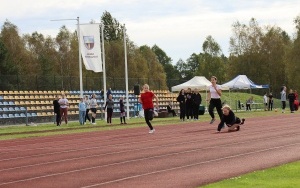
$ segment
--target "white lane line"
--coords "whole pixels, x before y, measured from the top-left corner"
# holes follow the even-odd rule
[[[193,141],[189,141],[177,143],[168,144],[146,147],[134,149],[124,150],[115,152],[111,152],[102,154],[98,154],[90,155],[82,157],[78,157],[70,158],[62,160],[59,160],[48,162],[39,163],[31,165],[27,165],[2,169],[1,168],[0,172],[25,168],[26,168],[45,165],[71,161],[76,160],[86,159],[95,157],[99,157],[109,155],[119,154],[129,152],[139,151],[152,149],[166,147],[171,147],[175,145],[177,146],[179,145],[197,143],[199,142],[199,140],[195,140]],[[298,134],[290,134],[277,136],[264,138],[260,138],[248,140],[241,142],[232,143],[226,144],[222,144],[222,146],[231,146],[240,144],[244,144],[250,142],[262,140],[266,140],[282,138],[292,136],[299,135],[300,134],[296,133]],[[202,150],[211,149],[215,148],[220,146],[210,146],[205,148],[183,151],[185,152]],[[152,156],[155,157],[160,157],[165,155],[159,155],[157,156]],[[175,154],[181,153],[183,152],[172,152]],[[209,141],[213,139],[207,139]],[[144,159],[149,159],[147,158],[141,158]],[[132,160],[129,161],[132,162]],[[204,141],[206,140],[201,140]]]
[[[174,170],[176,170],[190,167],[197,166],[203,164],[220,161],[223,160],[239,157],[248,155],[255,154],[272,150],[279,149],[292,146],[299,145],[300,143],[296,143],[292,144],[286,145],[260,150],[251,152],[235,155],[225,157],[211,160],[201,162],[187,165],[161,170],[151,172],[127,177],[114,180],[96,184],[80,187],[83,188],[89,188],[104,185],[118,182],[136,178],[144,176],[152,175],[154,174],[166,172]]]
[[[69,174],[79,172],[90,170],[117,165],[124,164],[132,162],[140,161],[148,159],[152,159],[157,158],[169,156],[183,154],[201,150],[202,149],[195,149],[193,150],[175,153],[167,154],[159,156],[153,156],[144,158],[125,161],[110,164],[91,167],[80,169],[65,172],[50,174],[42,176],[38,176],[36,177],[13,181],[2,183],[0,183],[0,186],[5,185],[17,183],[34,180],[38,179],[51,177],[56,176]],[[91,185],[92,187],[106,184],[125,180],[143,176],[172,170],[184,168],[198,165],[222,160],[241,156],[248,155],[256,153],[268,151],[285,147],[296,146],[294,145],[299,145],[300,143],[294,143],[292,144],[284,145],[260,150],[246,153],[229,156],[211,160],[205,161],[198,163],[191,164],[183,166],[176,167],[168,169],[156,171],[148,173],[132,176],[115,180],[101,183],[99,184]]]

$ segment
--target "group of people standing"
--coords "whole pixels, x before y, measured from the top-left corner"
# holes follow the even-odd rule
[[[298,94],[296,90],[290,89],[288,95],[286,92],[287,89],[286,86],[282,86],[280,94],[281,96],[282,109],[282,113],[285,113],[286,104],[287,98],[289,102],[290,112],[293,113],[297,110],[298,110],[299,104]]]
[[[179,103],[180,111],[180,119],[181,121],[185,121],[185,116],[187,120],[198,120],[199,118],[199,108],[202,101],[202,99],[201,95],[197,89],[196,88],[193,92],[190,87],[185,91],[183,88],[180,92],[177,98],[177,102]]]

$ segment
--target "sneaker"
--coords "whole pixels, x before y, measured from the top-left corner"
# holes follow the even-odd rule
[[[211,123],[212,125],[215,120],[215,118],[214,118],[210,121],[210,125]]]
[[[244,124],[245,120],[244,118],[243,118],[240,124],[240,125]]]
[[[149,134],[151,134],[155,132],[155,129],[151,130],[150,129]]]

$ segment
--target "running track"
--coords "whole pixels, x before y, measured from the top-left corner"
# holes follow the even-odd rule
[[[190,122],[179,125],[157,126],[155,134],[149,134],[145,123],[141,124],[140,128],[77,134],[39,138],[21,139],[9,141],[0,141],[0,188],[7,187],[15,188],[19,187],[26,188],[40,187],[71,188],[109,187],[113,188],[120,187],[156,187],[195,187],[224,179],[286,163],[300,160],[300,114],[277,114],[279,116],[247,119],[239,132],[226,133],[214,133],[218,122],[210,125],[206,122]],[[153,125],[155,126],[155,119]]]

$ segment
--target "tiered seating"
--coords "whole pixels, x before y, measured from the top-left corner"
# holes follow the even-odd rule
[[[24,118],[25,117],[49,117],[48,119],[54,115],[53,110],[53,101],[56,95],[60,95],[63,91],[0,91],[0,110],[1,114],[0,119]],[[113,90],[112,93],[115,104],[115,112],[119,113],[119,100],[123,95],[125,105],[129,105],[130,112],[133,113],[137,110],[137,102],[138,104],[137,96],[134,95],[134,91],[130,89],[128,99],[125,99],[126,95],[125,90]],[[154,90],[153,92],[157,95],[159,99],[159,103],[160,107],[164,109],[168,104],[172,100],[174,109],[180,109],[176,101],[177,95],[169,92],[168,90]],[[78,104],[80,100],[80,91],[64,91],[69,102],[69,114],[74,115],[78,115]],[[100,96],[100,91],[93,91],[84,91],[83,94],[90,96],[95,93],[97,97],[97,102],[102,109],[104,105],[104,100]]]

